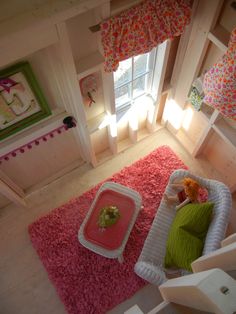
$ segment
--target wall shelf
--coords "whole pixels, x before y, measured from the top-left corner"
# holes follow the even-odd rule
[[[236,149],[236,129],[232,128],[225,120],[224,118],[220,118],[222,119],[218,119],[213,126],[213,128],[223,139],[225,141]]]
[[[186,133],[183,129],[179,129],[177,133],[175,135],[176,137],[179,141],[186,149],[190,154],[192,154],[194,150],[195,145],[194,144],[190,139]]]
[[[80,79],[90,74],[99,70],[102,66],[104,61],[104,57],[97,51],[83,58],[79,59],[75,61],[76,70],[78,75],[79,80]]]
[[[230,38],[230,34],[224,27],[219,24],[208,34],[208,39],[216,45],[222,52],[226,52],[228,45],[229,40]]]
[[[106,161],[110,159],[113,155],[110,149],[109,148],[104,151],[96,155],[97,163],[98,164],[104,163]]]
[[[153,132],[156,132],[164,128],[164,125],[160,122],[162,121],[157,121],[153,129]]]
[[[89,132],[91,134],[102,128],[103,128],[109,125],[109,117],[104,111],[103,113],[95,117],[94,118],[87,121]]]
[[[202,103],[201,107],[201,111],[200,109],[199,113],[207,122],[209,122],[214,111],[214,109],[206,104],[204,103]]]
[[[124,139],[118,142],[117,147],[118,153],[119,153],[127,149],[133,145],[132,140],[131,142],[130,138],[125,138],[127,139]]]
[[[145,128],[138,130],[137,135],[137,141],[139,141],[145,138],[150,135],[150,132]]]

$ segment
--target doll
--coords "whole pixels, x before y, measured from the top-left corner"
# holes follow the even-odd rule
[[[202,202],[206,201],[207,197],[207,192],[204,188],[204,192],[203,194],[203,190],[197,181],[189,177],[187,177],[178,183],[172,183],[171,186],[175,189],[179,190],[176,195],[172,196],[170,196],[166,194],[164,194],[164,199],[168,202],[175,202],[179,200],[180,204],[176,206],[176,210],[180,209],[180,208],[189,203],[195,203]],[[182,190],[178,189],[182,188]]]

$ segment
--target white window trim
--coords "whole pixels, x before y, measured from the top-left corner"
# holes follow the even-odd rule
[[[115,103],[116,111],[116,112],[123,111],[127,106],[127,110],[130,108],[137,98],[142,97],[145,95],[146,95],[150,94],[151,84],[151,83],[153,79],[153,69],[155,66],[155,62],[156,58],[157,48],[156,48],[151,55],[151,57],[149,57],[148,64],[148,68],[150,68],[150,63],[154,63],[154,66],[149,70],[147,70],[143,73],[138,76],[134,79],[134,57],[132,57],[132,65],[131,70],[132,68],[131,78],[130,80],[116,87],[116,89],[114,86],[114,90],[126,85],[131,84],[131,101],[129,101],[123,104],[118,106]],[[135,80],[142,77],[147,76],[148,74],[148,82],[145,82],[146,92],[137,96],[134,99],[133,94],[133,85]]]
[[[160,110],[159,108],[159,104],[161,97],[163,89],[164,82],[166,70],[169,54],[171,43],[171,39],[170,41],[169,39],[164,42],[158,46],[158,50],[157,52],[156,59],[159,62],[155,62],[154,74],[151,95],[154,101],[153,102],[153,110],[147,117],[147,128],[152,132],[155,128],[157,117]]]
[[[133,99],[133,95],[131,95],[131,101],[126,103],[119,106],[115,105],[117,114],[121,111],[125,111],[125,109],[129,110],[129,109],[133,104],[137,98],[145,96],[145,95],[151,97],[153,100],[153,106],[156,107],[156,103],[159,101],[161,94],[163,86],[165,74],[166,67],[169,54],[170,44],[170,40],[166,40],[166,41],[159,45],[156,49],[153,55],[154,61],[149,60],[149,62],[153,62],[154,65],[152,70],[143,74],[137,77],[141,77],[148,74],[148,73],[152,72],[148,79],[147,86],[147,92],[142,94],[138,96]],[[124,86],[131,83],[132,84],[131,89],[131,93],[133,93],[133,75],[134,65],[133,67],[134,58],[132,58],[132,77],[130,81],[120,85],[121,86],[115,87],[118,88]],[[154,110],[154,119],[157,115],[157,107]],[[152,124],[153,117],[149,117],[148,122]]]

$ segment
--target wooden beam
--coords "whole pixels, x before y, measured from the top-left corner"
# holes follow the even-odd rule
[[[198,6],[199,0],[194,0],[192,8],[192,16],[190,24],[187,26],[183,34],[181,35],[179,43],[177,52],[174,66],[171,78],[171,82],[172,91],[171,89],[172,97],[174,97],[176,88],[182,65],[185,55],[188,43],[192,28],[195,14],[196,10]]]
[[[212,128],[214,124],[217,120],[219,117],[219,112],[216,110],[215,110],[212,115],[208,123],[208,124],[203,133],[196,144],[195,145],[193,152],[193,156],[196,157],[199,155],[200,155],[204,148],[207,144],[207,142],[212,133]]]
[[[23,189],[22,189],[16,184],[1,170],[0,171],[0,180],[4,183],[16,193],[20,196],[23,197],[25,197],[25,193],[24,193]]]
[[[191,85],[193,81],[199,73],[198,73],[207,49],[209,43],[208,36],[209,31],[213,28],[215,24],[221,8],[223,1],[221,0],[211,0],[207,1],[203,0],[199,0],[198,6],[197,6],[190,36],[185,55],[177,82],[176,82],[174,99],[179,106],[184,107],[186,102]],[[177,60],[180,62],[182,60]]]
[[[0,179],[0,193],[13,202],[17,205],[26,207],[26,202],[24,198],[23,198],[19,195],[13,190],[4,182]]]
[[[114,114],[110,116],[110,122],[108,126],[108,137],[109,145],[110,149],[114,155],[117,154],[117,132],[116,115]]]
[[[92,146],[87,124],[86,118],[82,103],[83,103],[82,97],[80,92],[79,87],[75,65],[70,44],[70,42],[65,23],[61,23],[56,25],[58,30],[60,40],[59,45],[59,51],[62,62],[62,65],[65,78],[63,80],[62,73],[60,78],[64,86],[63,90],[67,91],[67,95],[68,101],[66,107],[67,112],[71,112],[74,117],[78,122],[77,126],[74,130],[74,134],[77,141],[80,147],[82,157],[87,161],[91,162],[92,165],[95,166],[97,162]]]
[[[225,53],[227,51],[229,38],[230,38],[230,33],[224,29],[221,25],[217,25],[210,33],[209,31],[208,37],[210,40],[212,42],[223,52]]]

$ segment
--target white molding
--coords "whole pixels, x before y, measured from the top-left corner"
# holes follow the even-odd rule
[[[26,206],[26,203],[24,199],[13,190],[4,182],[0,179],[0,193],[13,202],[17,205],[20,206]]]
[[[60,178],[68,174],[74,170],[84,169],[83,168],[84,165],[85,167],[86,163],[84,161],[80,160],[76,160],[67,166],[63,168],[54,174],[49,177],[30,187],[26,189],[26,194],[27,196],[35,191],[36,191],[55,181]]]
[[[146,125],[148,130],[151,132],[155,129],[156,121],[158,113],[159,108],[159,104],[162,93],[164,82],[166,69],[170,50],[171,43],[170,40],[166,40],[166,41],[159,45],[157,49],[156,62],[155,61],[154,71],[153,86],[154,84],[156,91],[157,89],[155,105],[153,112],[148,112]]]
[[[60,113],[50,117],[46,120],[44,120],[40,122],[36,125],[32,126],[25,130],[9,138],[4,140],[1,144],[0,152],[0,156],[2,156],[20,147],[25,145],[31,141],[48,133],[54,129],[55,129],[63,125],[63,119],[69,114],[64,111]]]
[[[78,79],[80,80],[80,79],[89,75],[93,73],[101,70],[103,66],[104,58],[101,54],[97,51],[83,58],[79,59],[75,61],[76,70],[78,75]]]
[[[111,115],[116,113],[115,102],[114,88],[114,84],[113,73],[106,73],[103,69],[102,72],[102,76],[103,86],[104,96],[105,108],[108,113],[111,114]]]
[[[230,33],[226,30],[220,25],[217,25],[208,35],[208,39],[216,45],[221,51],[225,53],[227,50],[228,46],[228,42],[230,38]]]
[[[25,197],[25,195],[24,191],[9,178],[5,173],[0,170],[0,180],[4,183],[16,193],[21,197]]]
[[[208,124],[203,133],[199,139],[197,143],[196,143],[192,153],[194,157],[196,157],[201,154],[201,153],[206,145],[209,138],[212,132],[212,127],[219,117],[219,112],[216,110],[215,109],[211,116],[209,122],[208,120]]]
[[[85,113],[83,109],[83,102],[79,87],[77,75],[74,61],[72,53],[69,39],[65,23],[59,23],[57,27],[60,39],[59,48],[60,55],[62,60],[62,64],[64,75],[65,76],[60,78],[64,86],[64,91],[67,95],[68,102],[65,105],[67,111],[72,113],[77,122],[77,126],[74,130],[74,134],[77,141],[80,147],[82,157],[87,161],[91,162],[93,166],[96,165],[96,158],[92,146],[87,125]]]
[[[117,135],[116,136],[112,136],[112,133],[115,131],[117,133],[117,130],[116,125],[109,125],[108,128],[108,136],[109,146],[111,151],[113,155],[117,154]],[[115,130],[114,129],[115,127]]]

